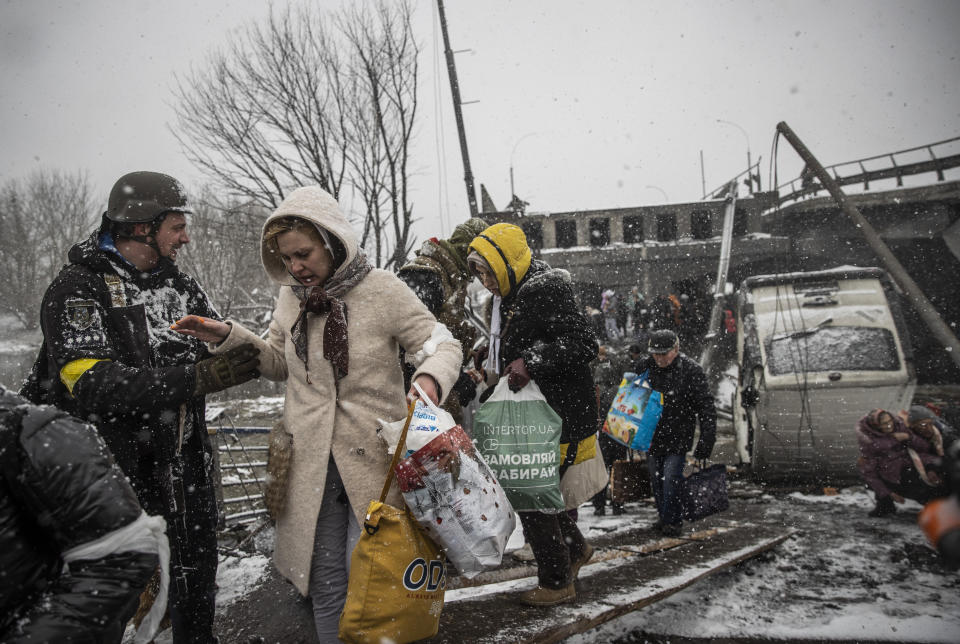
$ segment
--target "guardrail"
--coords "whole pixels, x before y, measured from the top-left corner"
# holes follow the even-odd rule
[[[945,180],[945,171],[960,166],[960,136],[938,142],[906,149],[886,154],[873,156],[826,166],[827,171],[838,185],[863,184],[864,191],[870,191],[870,182],[895,178],[897,187],[903,187],[903,178],[909,176],[935,172],[938,183]],[[780,204],[800,200],[806,197],[815,196],[826,189],[810,170],[805,167],[798,177],[777,186]]]
[[[226,526],[249,523],[267,514],[264,498],[269,427],[236,426],[224,408],[211,407],[208,411],[207,419],[209,432],[217,447],[215,454],[215,465],[218,508],[222,523]]]

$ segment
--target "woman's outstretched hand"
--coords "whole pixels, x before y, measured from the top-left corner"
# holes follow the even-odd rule
[[[191,314],[186,316],[175,322],[170,326],[172,330],[181,334],[194,337],[204,342],[212,342],[217,343],[223,341],[230,333],[231,326],[223,321],[203,317]]]

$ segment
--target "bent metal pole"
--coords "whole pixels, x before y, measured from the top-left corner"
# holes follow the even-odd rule
[[[451,50],[444,8],[442,0],[437,0],[439,18],[445,50],[445,54],[458,133],[464,171],[464,178],[467,192],[469,209],[471,218],[478,216],[478,208],[473,176],[471,169],[464,126],[461,108],[461,101],[453,51]]]
[[[839,186],[785,122],[779,122],[776,128],[796,150],[802,159],[832,196],[844,212],[848,215],[863,234],[867,242],[895,281],[905,293],[931,332],[947,351],[955,365],[960,366],[960,342],[918,286],[882,240],[871,225],[848,199]]]

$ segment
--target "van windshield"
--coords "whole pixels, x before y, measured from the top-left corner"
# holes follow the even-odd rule
[[[788,335],[768,337],[765,341],[767,366],[771,375],[818,371],[896,371],[901,367],[893,334],[889,329],[876,327],[823,326]]]

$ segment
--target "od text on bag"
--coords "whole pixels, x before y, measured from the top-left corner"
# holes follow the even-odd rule
[[[377,644],[386,641],[402,644],[437,635],[444,600],[445,578],[445,563],[440,550],[419,528],[409,512],[384,503],[393,478],[393,473],[401,455],[414,406],[411,402],[405,425],[396,448],[380,499],[371,501],[368,507],[361,536],[352,554],[346,601],[340,619],[338,635],[340,640],[351,643]]]
[[[514,511],[563,511],[564,504],[559,485],[559,444],[561,433],[561,419],[547,402],[535,381],[531,380],[524,388],[517,392],[510,391],[506,378],[502,378],[491,395],[476,413],[474,420],[474,435],[481,455],[503,487]]]
[[[516,524],[514,513],[503,489],[462,428],[458,425],[438,436],[396,466],[396,477],[405,503],[423,531],[437,543],[462,575],[469,578],[485,570],[496,568],[501,564],[503,552]]]
[[[662,393],[654,390],[648,385],[647,372],[638,375],[631,372],[625,372],[616,395],[602,427],[602,431],[618,442],[632,449],[644,452],[648,450],[655,430],[662,414],[664,400]]]
[[[728,509],[729,505],[727,490],[726,473],[726,466],[722,464],[715,464],[708,467],[702,467],[685,478],[681,499],[683,518],[690,521],[694,521]]]

